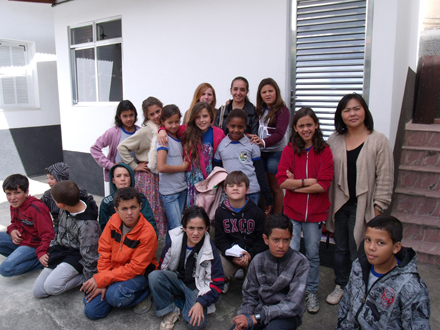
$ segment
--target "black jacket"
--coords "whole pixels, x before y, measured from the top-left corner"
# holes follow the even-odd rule
[[[247,127],[245,133],[253,134],[258,135],[258,117],[254,105],[250,101],[246,99],[245,105],[243,109],[245,110],[248,116]],[[221,127],[225,134],[228,135],[229,131],[227,127],[227,117],[232,110],[232,100],[226,107],[225,111],[222,119],[220,119],[221,109],[221,107],[218,111],[214,122],[214,126],[219,127],[220,120],[223,122]]]

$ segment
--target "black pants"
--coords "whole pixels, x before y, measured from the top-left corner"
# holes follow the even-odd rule
[[[273,319],[265,328],[263,324],[262,326],[258,324],[254,326],[254,330],[264,330],[262,329],[269,330],[295,330],[301,324],[299,316],[295,316],[297,317],[285,318],[279,318]]]

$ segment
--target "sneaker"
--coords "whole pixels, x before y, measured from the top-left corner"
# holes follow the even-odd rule
[[[224,294],[228,292],[229,288],[229,284],[231,283],[228,282],[226,283],[224,283],[224,288],[222,289],[222,293],[224,293]]]
[[[169,313],[164,316],[160,324],[160,330],[171,330],[173,329],[176,322],[179,321],[180,309],[177,307],[175,307],[175,309]]]
[[[335,305],[339,303],[344,293],[344,289],[339,285],[336,285],[334,290],[327,296],[326,301],[326,302],[330,304]]]
[[[320,308],[318,298],[316,293],[308,292],[306,292],[305,304],[306,306],[307,311],[312,314],[318,313],[318,312]]]
[[[238,269],[235,274],[235,279],[239,280],[243,280],[244,278],[244,273],[243,269]]]
[[[146,298],[134,307],[133,311],[137,314],[142,314],[146,313],[151,309],[152,305],[152,298],[150,293]]]

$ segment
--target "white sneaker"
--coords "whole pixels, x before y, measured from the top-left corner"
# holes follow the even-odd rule
[[[142,314],[146,313],[151,309],[152,305],[152,294],[150,293],[146,298],[134,307],[133,311],[137,314]]]
[[[226,283],[224,283],[224,288],[222,289],[222,293],[224,293],[224,294],[228,292],[229,288],[229,284],[231,283],[228,282]]]
[[[238,269],[235,274],[235,279],[239,280],[243,280],[244,278],[244,273],[243,269]]]
[[[318,313],[320,308],[318,298],[316,293],[308,292],[306,292],[305,303],[307,311],[312,314]]]
[[[180,309],[177,307],[174,308],[176,309],[172,311],[164,316],[160,324],[160,330],[171,330],[173,329],[176,322],[179,321]]]
[[[326,302],[330,304],[335,305],[339,303],[344,293],[344,289],[342,289],[340,285],[336,285],[334,290],[327,296],[326,301]]]

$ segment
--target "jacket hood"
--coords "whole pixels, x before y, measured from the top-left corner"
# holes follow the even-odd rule
[[[93,196],[90,195],[86,197],[80,197],[80,200],[84,202],[87,206],[86,210],[82,213],[76,215],[75,218],[78,220],[97,220],[98,216],[98,207],[93,197]]]
[[[232,214],[236,214],[236,213],[232,208],[229,202],[229,199],[226,199],[221,205],[222,208],[228,212]],[[247,202],[243,208],[240,212],[243,213],[248,211],[252,208],[256,206],[247,196],[246,199]]]
[[[109,174],[109,178],[111,190],[111,194],[113,195],[117,190],[117,189],[112,180],[114,174],[114,170],[118,167],[123,167],[127,169],[130,175],[131,183],[130,182],[130,187],[134,188],[135,184],[134,172],[133,171],[130,166],[124,163],[117,163],[119,164],[115,164],[110,170]]]
[[[69,167],[66,163],[62,162],[58,162],[46,168],[45,167],[45,172],[52,175],[55,179],[58,182],[66,180],[69,180]]]
[[[18,208],[22,211],[26,211],[33,203],[35,203],[39,204],[38,207],[42,207],[42,206],[46,207],[46,206],[41,200],[36,198],[37,197],[31,196],[29,195],[25,200],[21,206]],[[12,206],[9,207],[12,209]]]

